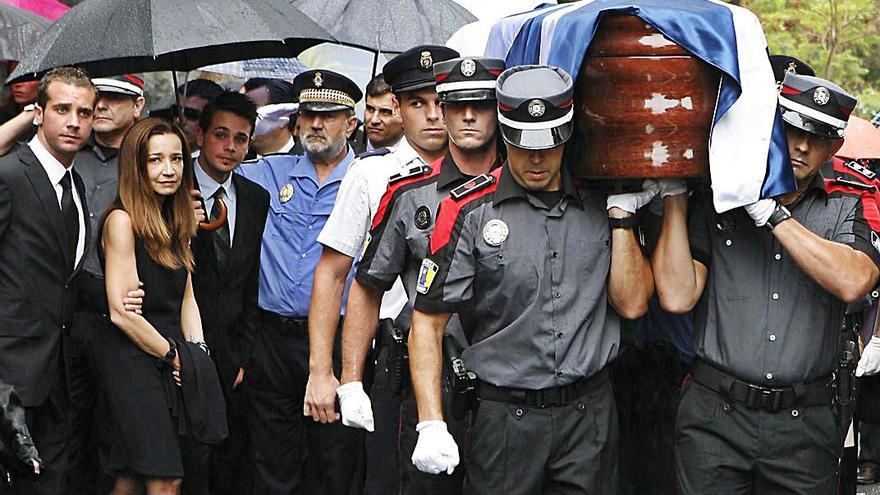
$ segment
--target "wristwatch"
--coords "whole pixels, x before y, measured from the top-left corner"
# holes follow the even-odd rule
[[[771,215],[768,219],[765,225],[770,231],[774,228],[780,223],[792,217],[788,209],[784,206],[778,203],[777,203],[776,207]]]
[[[171,339],[167,339],[170,347],[169,351],[161,358],[163,362],[168,364],[172,364],[174,360],[177,355],[177,345],[175,341]]]
[[[637,215],[632,215],[622,218],[616,218],[610,217],[608,218],[609,228],[612,229],[620,228],[625,229],[632,229],[636,227],[639,223],[639,219]]]

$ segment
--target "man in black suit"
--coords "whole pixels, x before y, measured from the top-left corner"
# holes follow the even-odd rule
[[[76,294],[75,279],[81,268],[88,239],[88,213],[83,182],[73,168],[73,158],[90,135],[97,92],[87,74],[80,69],[62,68],[48,72],[41,80],[34,117],[38,127],[37,135],[28,144],[0,159],[0,379],[15,386],[26,408],[26,419],[41,458],[37,480],[20,479],[13,493],[35,495],[63,493],[63,476],[67,460],[68,424],[68,392],[62,352],[63,342],[70,327]]]
[[[227,401],[229,436],[226,441],[211,449],[209,481],[212,495],[250,493],[249,464],[245,458],[248,445],[245,411],[246,399],[243,381],[251,356],[253,333],[259,317],[258,296],[259,265],[262,238],[269,202],[268,193],[260,186],[233,171],[242,161],[247,152],[257,115],[255,105],[243,94],[226,92],[208,104],[201,115],[198,139],[201,151],[194,169],[211,223],[222,213],[218,198],[225,204],[227,221],[214,231],[201,230],[192,245],[196,265],[193,275],[193,285],[202,320],[205,337],[217,366],[222,388]]]

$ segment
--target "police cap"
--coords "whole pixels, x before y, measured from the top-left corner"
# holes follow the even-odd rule
[[[299,97],[299,111],[327,112],[350,109],[354,109],[355,105],[362,97],[362,93],[355,82],[343,75],[329,70],[321,69],[315,69],[300,73],[293,81],[293,93]]]
[[[396,93],[421,89],[434,86],[435,82],[433,70],[433,65],[438,62],[444,61],[459,57],[458,52],[444,46],[432,45],[421,45],[401,53],[385,64],[382,71],[386,83],[391,86],[392,91]]]
[[[112,76],[104,78],[93,78],[92,82],[100,93],[114,93],[141,98],[144,94],[144,82],[141,78],[131,74],[124,74],[122,75]]]
[[[787,73],[784,78],[779,97],[783,120],[788,124],[821,137],[836,139],[843,138],[848,119],[856,104],[857,100],[835,84],[821,78]]]
[[[786,74],[791,73],[811,76],[815,76],[815,71],[810,65],[794,57],[783,55],[771,55],[769,59],[774,74],[774,78],[777,84],[781,84]]]
[[[436,90],[441,102],[496,100],[495,90],[497,77],[505,70],[505,61],[498,59],[470,57],[472,58],[460,58],[434,63],[434,75],[436,82]]]
[[[525,65],[508,69],[501,74],[497,81],[496,94],[499,108],[498,117],[502,136],[506,142],[519,148],[539,150],[553,148],[566,142],[572,135],[573,103],[573,82],[571,76],[562,69],[549,66]]]

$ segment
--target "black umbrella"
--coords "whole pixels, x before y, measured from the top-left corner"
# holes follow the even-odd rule
[[[34,50],[27,54],[7,82],[11,82],[22,76],[42,73],[54,67],[74,65],[85,68],[94,77],[126,73],[166,70],[188,71],[202,66],[244,59],[294,56],[304,49],[319,43],[336,40],[329,33],[301,12],[279,0],[87,0],[73,8],[50,27]]]
[[[33,13],[5,4],[0,3],[0,60],[19,60],[35,45],[51,23],[51,21]]]
[[[374,51],[389,52],[401,52],[419,44],[445,44],[449,37],[462,26],[477,20],[468,10],[451,0],[286,0],[289,4],[305,13],[321,26],[329,26],[328,30],[339,42],[360,46]]]

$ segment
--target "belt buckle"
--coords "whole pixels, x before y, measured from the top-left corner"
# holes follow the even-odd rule
[[[748,389],[746,399],[746,406],[753,409],[764,410],[771,412],[775,412],[780,409],[784,390],[775,388],[764,387],[747,383]]]

